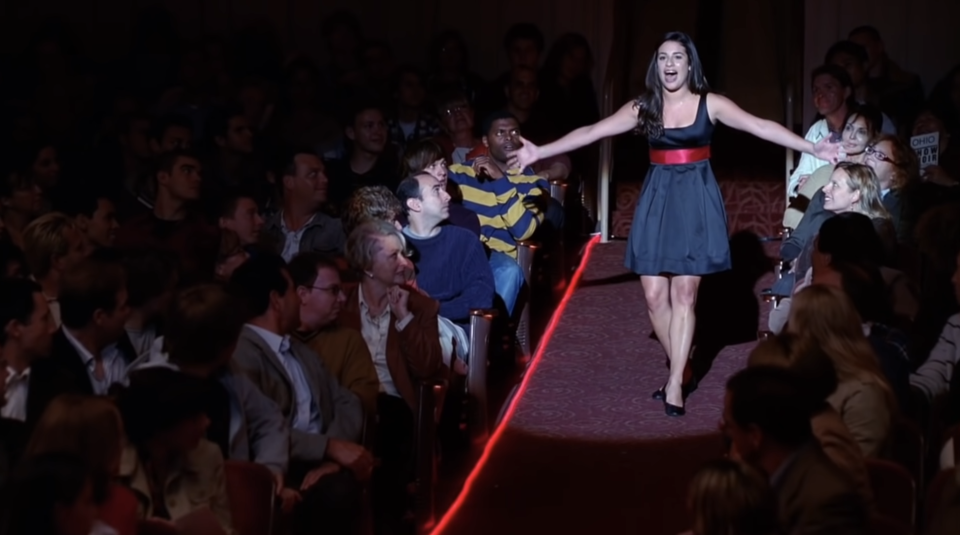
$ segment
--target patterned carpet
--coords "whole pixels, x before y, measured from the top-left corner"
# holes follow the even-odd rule
[[[639,279],[622,268],[626,243],[590,244],[587,264],[539,359],[534,361],[505,425],[469,479],[462,494],[434,534],[617,533],[673,534],[687,529],[685,514],[685,488],[700,462],[719,456],[723,447],[717,430],[726,379],[744,364],[747,353],[755,344],[758,321],[766,324],[755,292],[771,283],[764,248],[755,237],[744,235],[732,238],[734,270],[703,280],[698,307],[699,327],[695,367],[703,377],[698,390],[689,398],[685,418],[665,417],[662,403],[649,397],[666,379],[664,356],[659,343],[652,338]]]

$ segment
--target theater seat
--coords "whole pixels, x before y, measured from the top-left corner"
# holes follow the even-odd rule
[[[421,380],[419,384],[419,404],[415,418],[415,501],[415,521],[419,532],[428,532],[436,522],[435,497],[437,478],[437,454],[436,456],[438,408],[448,386],[447,381],[435,380]]]
[[[939,471],[932,480],[926,494],[924,505],[924,520],[923,527],[928,530],[934,522],[934,517],[947,506],[948,508],[957,497],[949,495],[957,491],[947,492],[950,487],[956,489],[960,484],[960,475],[957,468]]]
[[[868,458],[865,462],[877,508],[886,517],[908,526],[912,526],[915,521],[916,487],[914,479],[906,469],[895,463],[878,459]]]
[[[527,291],[520,294],[524,297],[522,303],[523,307],[521,311],[517,329],[517,339],[525,359],[532,355],[532,344],[530,320],[530,295],[531,297],[533,267],[536,251],[539,247],[539,243],[529,240],[525,240],[517,243],[518,256],[517,261],[521,268],[526,283]]]
[[[470,342],[469,360],[466,383],[467,403],[467,430],[472,444],[482,446],[486,441],[489,434],[489,427],[487,387],[487,370],[489,358],[489,342],[492,323],[497,314],[497,310],[489,309],[476,309],[471,311],[469,338]]]
[[[273,474],[264,466],[256,463],[236,460],[226,460],[225,465],[226,486],[234,526],[238,535],[263,535],[272,533],[275,490]]]

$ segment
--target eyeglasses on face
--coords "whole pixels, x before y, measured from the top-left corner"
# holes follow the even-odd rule
[[[865,150],[866,154],[874,158],[879,161],[890,163],[891,165],[900,166],[901,164],[883,152],[878,150],[875,145],[870,145]]]

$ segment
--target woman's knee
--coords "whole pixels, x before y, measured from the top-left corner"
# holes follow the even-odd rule
[[[676,277],[671,280],[670,289],[670,299],[673,307],[693,308],[696,304],[696,300],[699,283],[699,277]]]

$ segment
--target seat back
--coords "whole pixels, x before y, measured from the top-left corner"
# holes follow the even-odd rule
[[[438,399],[442,399],[447,385],[442,381],[423,380],[419,384],[419,403],[415,417],[415,446],[416,466],[415,519],[418,530],[428,532],[436,522],[435,501],[437,470],[436,444],[437,438],[437,415]]]
[[[892,460],[906,468],[913,478],[918,488],[925,488],[925,474],[925,447],[923,435],[919,427],[909,420],[901,419],[894,423],[891,429],[892,451]]]
[[[910,526],[914,525],[915,519],[916,487],[914,479],[905,468],[895,463],[878,459],[867,458],[865,462],[872,490],[878,511],[882,512],[884,516],[900,523]]]
[[[550,194],[552,198],[558,202],[561,206],[565,206],[567,183],[565,180],[557,179],[552,179],[549,181],[550,185]]]
[[[264,535],[272,532],[275,493],[274,476],[265,466],[251,462],[235,460],[228,460],[224,463],[226,486],[234,526],[238,535]]]
[[[493,310],[476,309],[471,311],[469,339],[470,337],[470,347],[466,386],[468,412],[467,417],[468,432],[472,443],[479,445],[486,443],[489,433],[487,383],[487,369],[489,358],[489,341],[492,324],[497,312]]]
[[[518,254],[517,261],[523,273],[527,288],[528,294],[532,286],[532,281],[533,265],[536,251],[539,245],[530,241],[522,241],[517,244],[517,248]],[[517,338],[525,358],[532,355],[532,347],[530,317],[530,298],[523,299],[523,307],[521,311],[517,329]]]

